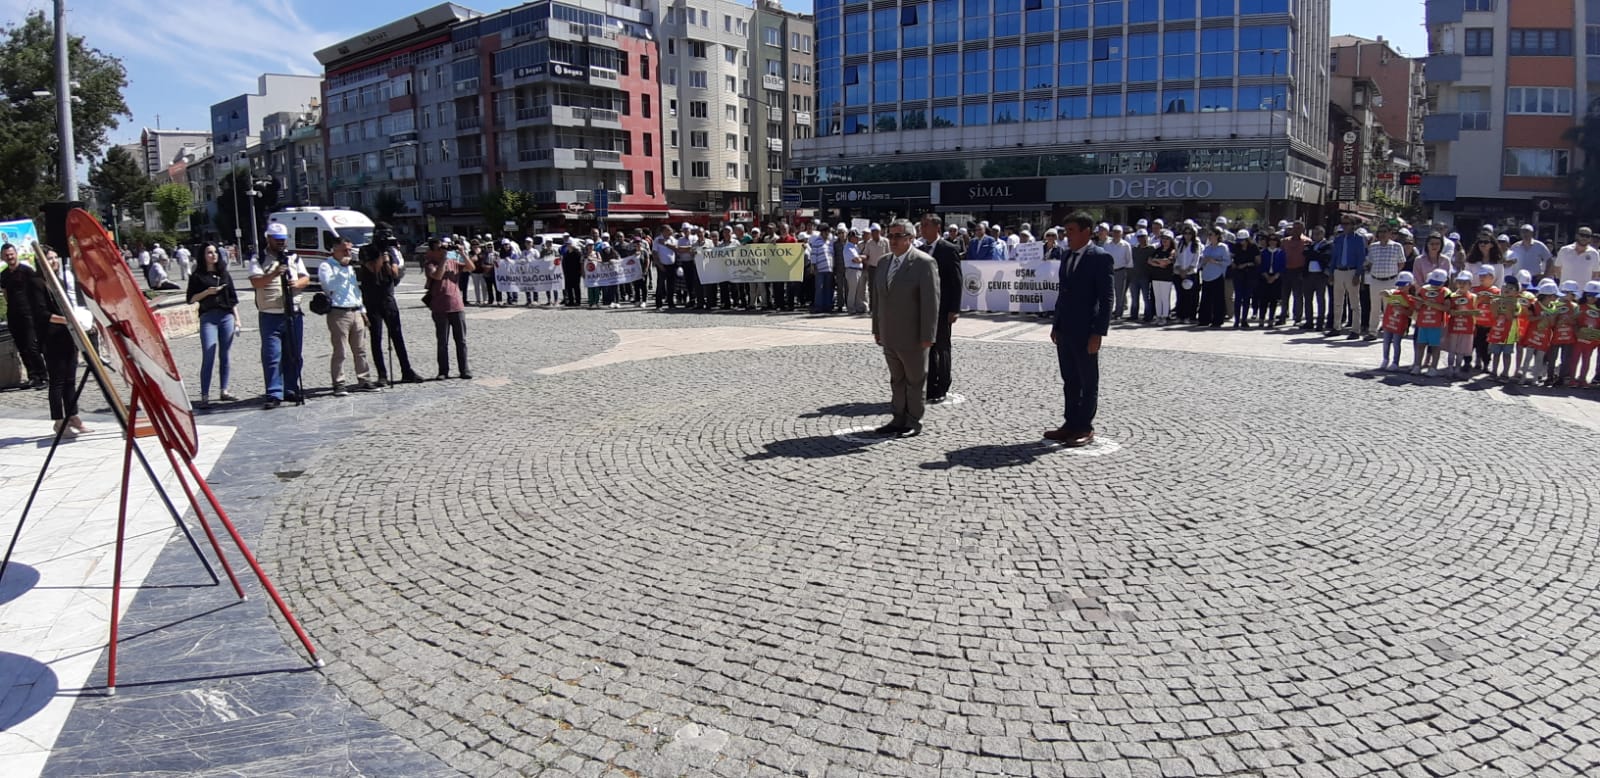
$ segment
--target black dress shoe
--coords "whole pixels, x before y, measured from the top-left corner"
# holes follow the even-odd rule
[[[939,396],[927,398],[926,403],[936,405],[945,402],[947,398],[944,394]]]
[[[915,437],[921,434],[923,426],[920,422],[912,424],[911,427],[903,428],[897,437],[906,438]]]
[[[473,378],[472,374],[463,372],[458,377],[463,380],[472,380]]]
[[[873,434],[882,435],[898,435],[909,429],[901,425],[889,424],[880,427],[873,430]]]
[[[413,372],[402,375],[401,382],[404,383],[411,384],[424,382],[424,379],[419,375]]]
[[[282,401],[276,398],[268,397],[263,404],[263,410],[272,410],[280,407]]]

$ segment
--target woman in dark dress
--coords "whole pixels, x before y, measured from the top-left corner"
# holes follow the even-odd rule
[[[91,431],[80,419],[74,383],[79,363],[77,342],[66,318],[75,314],[70,310],[63,310],[54,295],[50,294],[43,278],[37,275],[33,280],[43,307],[44,316],[36,324],[36,331],[42,333],[42,344],[49,381],[48,391],[51,416],[56,432],[72,436]],[[48,250],[44,263],[46,272],[53,273],[60,279],[62,271],[57,253]]]
[[[237,330],[236,310],[238,298],[234,283],[214,243],[202,247],[199,267],[189,276],[186,297],[188,302],[198,304],[202,350],[200,407],[209,406],[211,378],[215,367],[219,376],[220,401],[233,401],[239,399],[229,392],[230,366],[229,352]]]

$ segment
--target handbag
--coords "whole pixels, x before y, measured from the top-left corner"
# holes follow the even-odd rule
[[[323,292],[317,292],[312,297],[309,302],[308,306],[312,313],[319,315],[323,315],[327,313],[331,310],[331,302],[329,297]]]

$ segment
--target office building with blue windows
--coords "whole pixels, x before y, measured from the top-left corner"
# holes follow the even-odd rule
[[[1316,215],[1328,183],[1329,0],[817,0],[817,137],[796,144],[792,163],[804,204],[826,219],[938,211],[1011,221],[1048,219],[1083,206],[1116,220],[1226,215],[1252,222],[1281,219]]]

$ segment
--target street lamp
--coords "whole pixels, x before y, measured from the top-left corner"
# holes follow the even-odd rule
[[[1276,141],[1276,111],[1278,107],[1278,97],[1275,91],[1275,85],[1269,85],[1269,95],[1260,103],[1260,108],[1269,112],[1269,133],[1267,139],[1267,156],[1263,165],[1264,188],[1263,193],[1263,206],[1261,217],[1263,229],[1270,229],[1270,201],[1272,172]],[[1273,50],[1271,74],[1276,78],[1279,58],[1281,50]],[[1287,161],[1286,159],[1285,170],[1287,182]]]
[[[61,184],[64,200],[70,203],[77,200],[77,188],[74,169],[75,153],[73,144],[72,89],[75,85],[70,78],[68,50],[69,39],[65,27],[66,15],[65,0],[54,0],[54,54],[56,74],[57,109]]]
[[[253,177],[250,182],[251,187],[246,193],[250,200],[250,210],[252,229],[252,253],[259,258],[259,246],[260,232],[258,228],[256,212],[257,208],[256,198],[262,194],[260,190],[272,181],[265,179],[257,179]]]

